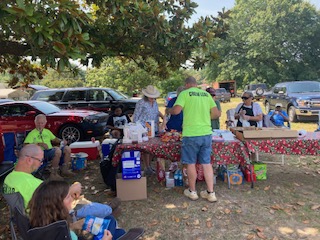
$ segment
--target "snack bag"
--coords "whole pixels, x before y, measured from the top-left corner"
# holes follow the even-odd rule
[[[89,232],[94,235],[95,235],[95,238],[93,239],[102,239],[104,232],[105,229],[108,229],[108,227],[111,221],[110,219],[105,219],[92,216],[87,216],[82,227],[82,230]]]

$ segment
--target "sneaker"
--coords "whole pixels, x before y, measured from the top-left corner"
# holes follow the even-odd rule
[[[215,192],[210,193],[209,194],[207,190],[203,190],[205,191],[201,191],[200,194],[201,197],[208,200],[210,202],[216,202],[217,200],[216,195],[215,197]]]
[[[184,191],[184,195],[188,197],[189,199],[193,200],[197,200],[199,198],[197,192],[195,191],[190,191],[189,189],[185,189]]]
[[[178,165],[177,162],[173,162],[173,164],[172,162],[169,168],[169,172],[174,172],[178,169]]]

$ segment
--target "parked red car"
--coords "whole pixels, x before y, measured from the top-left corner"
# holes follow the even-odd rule
[[[34,122],[35,116],[39,114],[45,114],[47,117],[47,123],[46,128],[50,129],[58,138],[64,138],[70,143],[81,140],[88,140],[92,137],[99,137],[104,135],[107,130],[106,124],[108,117],[107,113],[85,110],[62,110],[54,105],[43,101],[14,101],[0,104],[0,124],[2,132],[9,132],[18,133],[32,130],[35,127]]]

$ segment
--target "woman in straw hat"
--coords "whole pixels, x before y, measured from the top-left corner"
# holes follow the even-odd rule
[[[156,100],[160,95],[160,93],[157,88],[151,85],[149,85],[144,89],[142,89],[142,93],[144,96],[142,99],[137,102],[134,113],[133,117],[133,121],[135,122],[139,122],[143,124],[148,120],[153,120],[155,125],[155,133],[157,133],[159,129],[159,117],[164,118],[163,114],[159,111],[159,108],[157,103]],[[151,168],[150,164],[150,160],[153,156],[150,154],[143,154],[142,158],[145,163],[146,169],[145,168],[145,173],[150,175],[151,174],[155,173],[155,171]]]

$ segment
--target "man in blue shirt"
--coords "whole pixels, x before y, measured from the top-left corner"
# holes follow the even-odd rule
[[[275,110],[270,111],[268,115],[270,118],[270,120],[275,126],[280,127],[285,127],[284,124],[284,122],[289,122],[289,119],[287,113],[283,110],[282,109],[282,104],[280,103],[276,103],[275,106]]]

